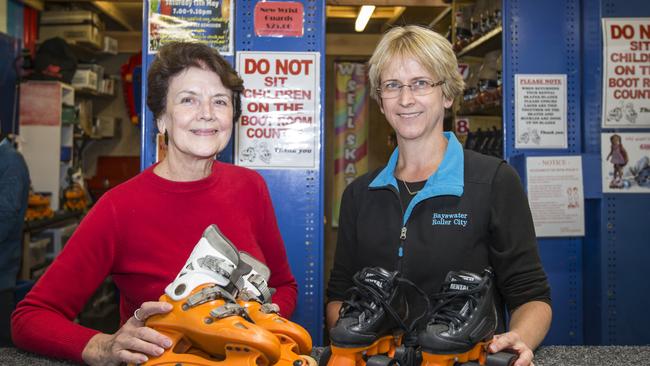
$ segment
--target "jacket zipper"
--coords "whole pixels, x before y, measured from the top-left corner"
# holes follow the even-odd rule
[[[398,257],[398,261],[397,266],[398,271],[402,272],[403,268],[403,261],[404,251],[407,229],[406,223],[405,222],[400,231],[398,252],[397,253]],[[400,197],[399,192],[392,187],[390,188],[397,196],[400,206],[401,214],[402,220],[405,214],[403,204]]]
[[[406,238],[407,231],[407,227],[403,226],[401,229],[400,238],[400,243],[398,251],[398,258],[399,256],[398,264],[398,268],[400,272],[402,271],[403,263],[404,246]]]

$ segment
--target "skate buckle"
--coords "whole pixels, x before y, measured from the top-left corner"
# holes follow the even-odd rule
[[[198,258],[197,261],[200,267],[207,269],[220,275],[226,278],[226,279],[230,279],[232,271],[234,270],[234,266],[228,263],[223,259],[208,255],[204,257]]]
[[[246,311],[243,307],[237,304],[232,303],[228,303],[214,309],[209,312],[211,316],[219,319],[224,318],[231,316],[241,315]]]
[[[204,288],[195,294],[188,297],[187,301],[183,304],[182,309],[185,310],[207,302],[212,301],[218,298],[222,298],[231,299],[230,295],[219,287],[215,286],[211,286],[213,287]]]
[[[268,287],[268,285],[264,277],[258,274],[252,274],[247,280],[260,292],[261,300],[266,303],[271,297],[271,293]]]
[[[261,305],[260,310],[264,313],[268,314],[273,313],[278,314],[280,310],[278,305],[274,303],[266,303]]]

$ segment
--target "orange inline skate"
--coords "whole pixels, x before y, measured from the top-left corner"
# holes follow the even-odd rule
[[[235,283],[238,290],[238,303],[247,310],[248,314],[255,324],[271,332],[277,336],[281,344],[281,357],[275,366],[316,366],[316,362],[310,355],[312,348],[312,339],[308,332],[301,326],[284,318],[279,315],[279,307],[271,302],[271,291],[267,282],[270,277],[270,271],[266,265],[247,253],[240,251],[240,260],[238,270],[242,275],[241,280]]]
[[[221,234],[216,225],[211,225],[205,231],[202,237],[195,247],[184,267],[173,282],[167,286],[159,300],[173,304],[172,312],[151,316],[145,324],[172,339],[172,346],[159,357],[153,357],[142,365],[209,366],[268,366],[278,363],[281,355],[281,345],[277,336],[253,322],[248,315],[245,308],[238,304],[234,296],[233,273],[239,264],[239,253],[231,242]]]

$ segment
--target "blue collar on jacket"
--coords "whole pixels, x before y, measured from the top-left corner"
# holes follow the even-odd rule
[[[404,214],[403,224],[406,223],[415,205],[423,200],[437,196],[447,195],[462,196],[464,187],[464,155],[463,148],[453,133],[449,132],[444,132],[444,136],[449,141],[443,159],[435,173],[427,179],[425,185],[411,201]],[[394,173],[398,158],[400,148],[396,148],[392,154],[386,166],[375,178],[370,184],[368,188],[378,188],[392,186],[399,192],[399,188]]]

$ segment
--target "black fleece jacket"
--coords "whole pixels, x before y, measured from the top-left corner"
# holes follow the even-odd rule
[[[398,270],[430,295],[438,292],[448,271],[464,270],[480,273],[488,266],[494,268],[496,288],[496,305],[500,309],[512,311],[522,304],[536,300],[550,303],[550,288],[539,257],[532,218],[526,195],[516,171],[503,160],[464,150],[452,134],[445,134],[449,141],[447,151],[439,168],[407,207],[402,207],[396,182],[393,173],[398,153],[397,149],[386,167],[360,177],[348,186],[343,194],[340,214],[336,255],[327,290],[328,301],[348,299],[346,292],[352,285],[352,276],[366,266],[379,266],[389,270]],[[499,311],[499,333],[505,330],[504,311]]]

